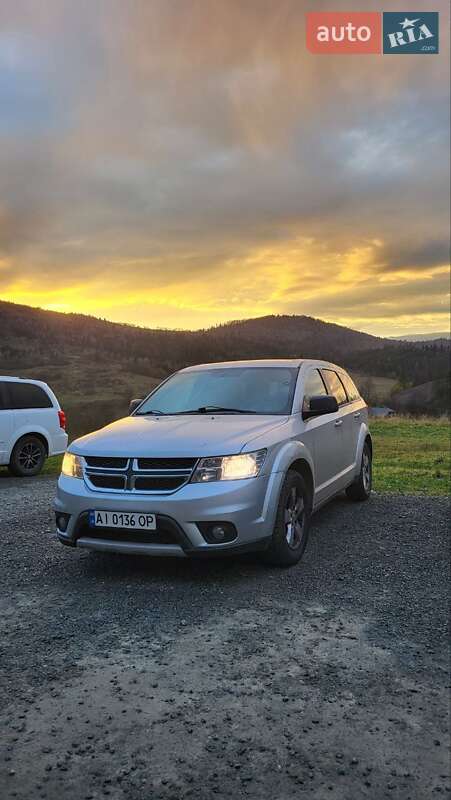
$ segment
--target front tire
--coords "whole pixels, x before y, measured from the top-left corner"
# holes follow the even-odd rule
[[[16,444],[13,449],[9,465],[9,469],[12,474],[19,477],[32,477],[38,475],[41,471],[44,465],[46,458],[46,449],[41,439],[36,436],[28,435],[20,439]]]
[[[275,524],[271,542],[269,548],[263,555],[264,560],[271,564],[281,566],[292,566],[299,562],[307,545],[311,513],[312,501],[305,482],[301,475],[293,470],[289,470],[285,478],[280,495]]]
[[[371,448],[368,442],[365,442],[362,455],[360,472],[357,479],[346,489],[347,497],[353,501],[364,501],[368,500],[371,494],[372,484],[372,457]]]

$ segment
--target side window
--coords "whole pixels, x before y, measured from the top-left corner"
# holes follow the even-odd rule
[[[335,396],[339,406],[349,402],[343,385],[338,375],[334,370],[324,369],[321,372],[326,384],[329,394]]]
[[[6,390],[5,386],[6,386],[5,382],[0,382],[0,411],[5,409],[7,408],[6,399]]]
[[[360,393],[356,386],[350,377],[347,373],[341,373],[340,377],[344,385],[350,402],[352,402],[360,398]]]
[[[45,408],[52,407],[52,402],[44,390],[40,387],[33,384],[14,382],[8,382],[8,386],[7,407],[14,410],[22,409]]]
[[[320,373],[318,369],[310,369],[305,379],[303,403],[302,406],[302,411],[310,411],[310,398],[314,396],[323,395],[327,395],[327,391]]]

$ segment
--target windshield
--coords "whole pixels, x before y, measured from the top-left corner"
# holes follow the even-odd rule
[[[283,367],[237,367],[207,369],[176,373],[150,395],[139,408],[137,415],[152,414],[208,413],[244,413],[285,415],[291,413],[292,403],[298,369]]]

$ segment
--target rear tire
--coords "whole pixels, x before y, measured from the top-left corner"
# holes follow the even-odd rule
[[[293,470],[289,470],[286,476],[281,490],[274,529],[270,546],[262,555],[264,560],[272,565],[285,566],[292,566],[299,562],[304,552],[308,540],[312,501],[305,482],[301,475]]]
[[[44,465],[47,455],[45,446],[38,436],[28,435],[21,438],[16,444],[13,449],[9,465],[9,469],[12,474],[19,477],[32,477],[38,475],[41,471]]]
[[[353,501],[364,501],[368,500],[371,494],[372,484],[372,457],[370,445],[365,441],[362,456],[360,472],[358,477],[346,490],[347,497]]]

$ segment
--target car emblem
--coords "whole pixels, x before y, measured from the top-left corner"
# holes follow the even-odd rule
[[[131,491],[133,488],[134,471],[133,466],[133,459],[129,459],[128,465],[127,469],[125,473],[125,489]]]

